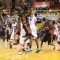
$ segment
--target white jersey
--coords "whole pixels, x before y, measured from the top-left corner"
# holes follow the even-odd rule
[[[35,26],[35,24],[37,20],[35,16],[33,15],[32,14],[29,18],[29,22],[30,26]]]
[[[23,27],[23,24],[21,22],[21,27],[20,38],[19,42],[20,44],[24,44],[25,37],[22,37],[26,34],[25,31]]]
[[[12,26],[12,31],[11,38],[9,39],[14,39],[15,35],[15,30],[17,23],[13,23]]]
[[[20,44],[29,43],[31,41],[29,39],[25,42],[24,43],[25,37],[23,37],[26,33],[23,27],[23,24],[21,22],[21,27],[20,38],[19,42]]]
[[[54,25],[55,27],[54,33],[57,37],[58,33],[58,29],[57,24]]]
[[[60,43],[60,32],[59,30],[58,36],[58,40]]]
[[[26,34],[24,28],[23,29],[23,24],[21,22],[21,28],[20,37],[24,36]]]
[[[60,23],[56,24],[58,25],[58,40],[60,43]]]
[[[29,18],[29,22],[31,30],[31,34],[35,37],[37,37],[37,32],[35,24],[37,19],[36,18],[34,15],[31,15]]]

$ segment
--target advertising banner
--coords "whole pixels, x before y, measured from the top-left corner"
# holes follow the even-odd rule
[[[49,8],[50,6],[50,2],[34,2],[34,8]]]

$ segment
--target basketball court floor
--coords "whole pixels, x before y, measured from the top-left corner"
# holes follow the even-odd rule
[[[19,55],[17,50],[17,46],[15,44],[11,50],[9,47],[9,43],[1,41],[3,40],[1,38],[0,40],[0,60],[60,60],[60,51],[57,50],[59,46],[58,47],[57,41],[55,42],[56,46],[56,50],[53,50],[53,46],[48,46],[46,42],[45,44],[44,42],[42,50],[38,53],[35,53],[36,49],[36,45],[34,41],[33,42],[32,47],[32,51],[30,52],[26,52],[28,53],[23,52],[22,55]],[[40,40],[39,43],[40,45]],[[40,26],[40,25],[39,24],[39,26]]]

